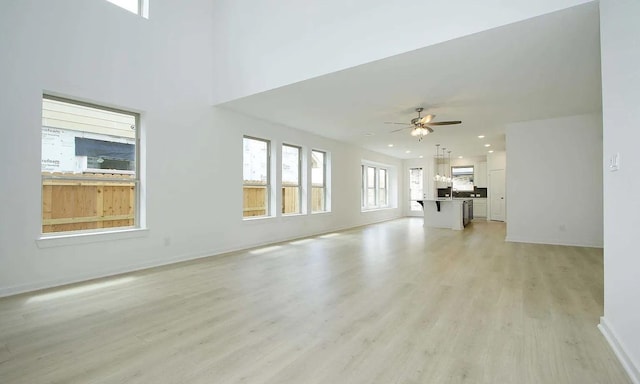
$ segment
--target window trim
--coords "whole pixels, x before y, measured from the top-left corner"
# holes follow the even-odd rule
[[[135,178],[133,179],[135,186],[134,226],[124,226],[92,229],[51,232],[43,232],[42,229],[44,225],[41,211],[40,215],[39,232],[38,241],[43,241],[62,238],[69,239],[95,235],[110,234],[146,230],[146,221],[143,215],[144,210],[143,203],[143,186],[141,155],[142,150],[141,143],[141,113],[132,111],[66,97],[57,96],[50,93],[43,92],[41,99],[41,105],[44,100],[50,100],[106,111],[118,113],[134,117],[135,125]],[[74,179],[74,176],[45,176],[41,174],[41,179],[39,191],[40,197],[40,208],[42,209],[43,199],[42,188],[44,180],[69,179]],[[110,179],[117,182],[131,182],[132,178],[119,178],[115,177]],[[95,181],[104,181],[104,178],[94,177],[83,177],[82,180]],[[42,140],[40,140],[40,155],[42,158]],[[42,127],[42,106],[41,108],[41,129]],[[95,238],[95,236],[87,238]],[[67,244],[63,241],[63,245]]]

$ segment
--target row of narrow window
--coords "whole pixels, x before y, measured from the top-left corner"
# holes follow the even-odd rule
[[[279,171],[281,176],[281,214],[286,215],[295,214],[324,212],[328,210],[327,197],[327,153],[319,150],[312,150],[310,154],[311,170],[310,178],[304,177],[307,170],[303,149],[298,146],[283,144],[281,150],[282,167]],[[273,216],[272,206],[275,202],[272,185],[271,164],[271,144],[269,140],[250,137],[244,137],[243,142],[243,218]],[[310,200],[307,199],[307,186],[302,182],[309,179],[310,187]]]

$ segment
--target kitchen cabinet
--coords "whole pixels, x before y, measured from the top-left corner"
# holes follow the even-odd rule
[[[475,167],[474,170],[475,170],[474,175],[474,185],[479,188],[487,188],[487,162],[485,161],[483,162],[478,162]]]
[[[423,200],[424,214],[424,227],[447,228],[455,230],[464,230],[466,226],[473,216],[473,203],[472,199],[438,199],[434,200]]]
[[[485,198],[474,198],[473,201],[473,216],[477,218],[483,218],[483,219],[487,217],[487,199]]]

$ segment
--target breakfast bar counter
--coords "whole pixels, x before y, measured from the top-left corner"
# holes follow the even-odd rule
[[[448,228],[455,230],[463,230],[468,223],[473,219],[473,199],[452,199],[449,198],[445,199],[425,200],[422,202],[424,213],[424,227]]]

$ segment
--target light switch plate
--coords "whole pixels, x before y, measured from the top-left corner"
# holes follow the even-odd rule
[[[620,167],[620,155],[621,154],[617,153],[613,155],[612,155],[609,160],[609,168],[610,172],[618,171]]]

